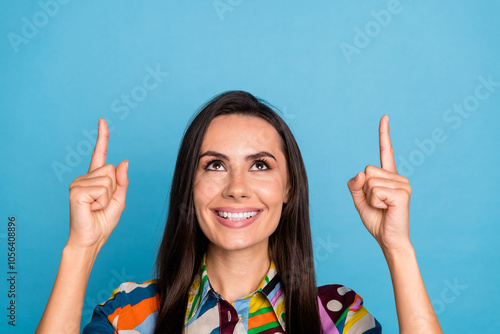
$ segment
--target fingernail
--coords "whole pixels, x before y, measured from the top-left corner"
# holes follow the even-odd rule
[[[355,183],[358,177],[359,173],[358,174],[350,180],[353,181],[351,182]]]
[[[128,169],[129,163],[127,159],[126,162],[126,168],[128,172]]]
[[[388,125],[389,123],[389,117],[387,113],[386,116]]]

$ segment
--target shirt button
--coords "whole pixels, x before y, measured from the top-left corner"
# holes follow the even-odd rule
[[[239,321],[242,322],[246,319],[245,318],[242,314],[239,314],[238,317]]]

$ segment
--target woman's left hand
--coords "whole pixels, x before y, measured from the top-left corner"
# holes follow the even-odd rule
[[[364,172],[360,172],[353,178],[348,181],[348,187],[353,198],[354,204],[360,215],[362,221],[365,226],[381,246],[383,251],[396,251],[411,245],[409,235],[409,208],[411,189],[407,178],[397,173],[389,131],[389,120],[387,114],[381,118],[379,128],[379,136],[381,168],[370,165],[366,167]]]
[[[380,245],[387,261],[393,285],[400,333],[430,333],[443,334],[442,330],[425,288],[418,266],[416,256],[409,237],[409,208],[411,189],[407,178],[397,173],[389,131],[388,116],[383,116],[380,122],[379,131],[381,168],[369,165],[352,179],[348,181],[348,186],[354,201],[355,206],[359,213],[364,225],[375,238]]]

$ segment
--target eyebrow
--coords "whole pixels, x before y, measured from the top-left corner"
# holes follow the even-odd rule
[[[258,159],[264,157],[269,157],[273,159],[277,162],[277,160],[271,153],[264,151],[262,151],[251,155],[248,155],[246,158],[247,162],[249,160],[253,160]],[[221,153],[213,151],[207,151],[199,156],[199,160],[200,159],[206,156],[211,156],[216,157],[222,160],[230,161],[229,157]]]

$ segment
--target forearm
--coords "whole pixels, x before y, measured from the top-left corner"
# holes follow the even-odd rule
[[[80,248],[67,245],[63,250],[59,268],[51,294],[44,312],[36,331],[37,334],[50,333],[79,333],[80,329],[81,315],[84,301],[85,291],[91,270],[98,252],[100,248]]]
[[[443,333],[427,293],[417,262],[414,249],[410,243],[408,246],[403,249],[396,252],[384,251],[389,268],[393,285],[400,332],[405,334],[414,333]]]

